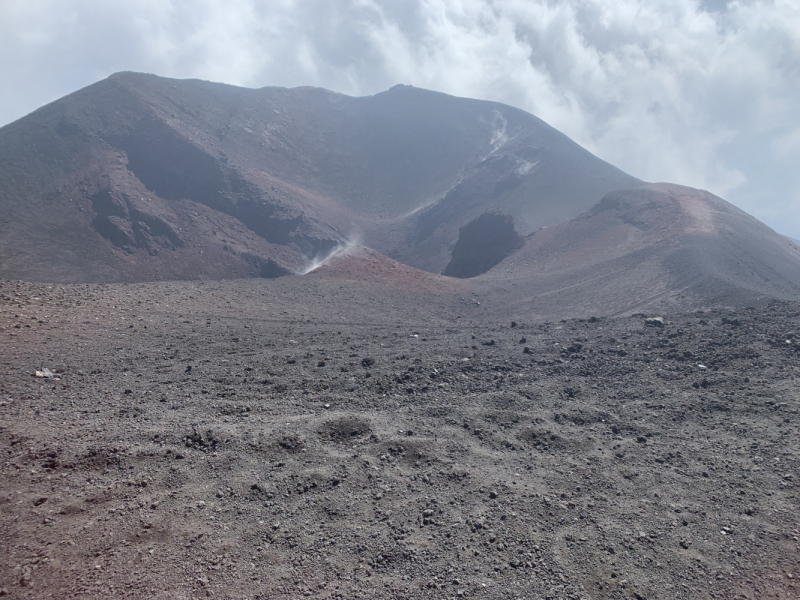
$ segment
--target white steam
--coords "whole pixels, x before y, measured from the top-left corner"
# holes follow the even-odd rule
[[[493,111],[494,115],[493,130],[490,141],[491,150],[489,154],[493,154],[507,144],[509,140],[509,137],[507,133],[507,121],[500,111]]]
[[[337,256],[343,256],[348,254],[354,249],[360,246],[356,240],[347,240],[338,244],[326,253],[316,255],[307,265],[296,271],[297,275],[305,275],[327,264]]]
[[[518,166],[516,170],[518,176],[524,176],[528,174],[539,164],[539,160],[537,159],[533,162],[522,160],[518,160]]]

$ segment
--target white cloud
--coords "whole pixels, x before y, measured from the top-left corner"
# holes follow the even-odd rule
[[[534,113],[603,158],[642,179],[677,182],[712,190],[792,236],[800,238],[800,109],[800,5],[794,0],[413,0],[271,0],[128,0],[124,3],[95,0],[5,0],[0,6],[0,75],[8,91],[0,96],[0,123],[16,118],[38,106],[117,70],[139,70],[177,77],[196,77],[243,85],[316,85],[351,94],[375,93],[401,82],[455,94],[506,102]]]

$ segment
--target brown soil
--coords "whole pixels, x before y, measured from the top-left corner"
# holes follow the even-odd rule
[[[70,286],[0,282],[0,501],[4,517],[0,523],[0,593],[13,598],[603,598],[797,598],[800,521],[798,514],[799,305],[778,302],[751,309],[666,314],[663,326],[639,316],[512,323],[486,301],[472,311],[469,296],[385,288],[321,272],[308,277],[274,280]],[[392,265],[374,258],[376,270]]]
[[[472,286],[468,283],[449,277],[433,274],[413,268],[388,258],[372,250],[362,247],[350,247],[337,254],[327,263],[312,271],[310,279],[340,279],[350,282],[366,283],[373,294],[378,290],[401,290],[414,296],[427,293],[451,296],[460,292],[465,294]]]

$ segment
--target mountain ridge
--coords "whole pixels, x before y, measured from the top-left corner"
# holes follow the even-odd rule
[[[761,295],[787,299],[798,298],[800,277],[798,246],[730,204],[703,191],[670,184],[646,184],[599,159],[538,118],[513,107],[400,85],[372,96],[353,97],[313,87],[251,89],[196,80],[178,80],[124,71],[53,102],[0,130],[0,278],[63,282],[130,282],[179,279],[273,278],[304,273],[345,247],[363,246],[411,268],[472,278],[483,289],[515,283],[506,303],[555,314],[560,305],[588,315],[595,304],[608,314],[628,310],[642,297],[686,307],[722,302],[746,303]],[[489,237],[493,213],[498,225]]]
[[[77,252],[88,242],[102,258],[103,279],[141,280],[155,277],[156,270],[177,277],[215,277],[215,270],[193,274],[144,257],[151,250],[175,252],[177,232],[191,230],[192,213],[212,209],[232,228],[238,221],[270,245],[251,239],[242,250],[283,273],[294,272],[304,262],[356,237],[397,260],[432,271],[441,271],[449,260],[445,246],[455,242],[457,229],[492,205],[513,215],[523,232],[579,214],[608,189],[638,182],[593,156],[532,115],[494,103],[458,98],[405,86],[367,97],[354,98],[315,88],[263,88],[256,90],[192,80],[175,80],[123,72],[74,93],[0,129],[0,154],[5,160],[1,201],[8,214],[26,211],[10,198],[36,202],[47,196],[59,205],[83,195],[81,207],[100,216],[99,231],[113,247],[86,239]],[[537,152],[551,167],[521,174]],[[589,166],[564,186],[562,171],[575,171],[574,163]],[[87,227],[60,205],[72,232]],[[209,247],[215,264],[242,263]],[[520,189],[535,184],[542,211],[532,211],[537,199]],[[44,214],[35,219],[28,213],[26,226],[40,230]],[[183,240],[184,246],[210,242],[202,230],[198,239]],[[56,244],[67,245],[50,224],[50,233]],[[562,195],[557,205],[544,196],[558,192]],[[292,246],[291,252],[276,252],[275,245]],[[57,269],[65,279],[73,265]],[[260,274],[245,265],[237,273]],[[614,184],[603,183],[601,175],[616,179]],[[131,266],[130,252],[141,255]],[[165,235],[150,235],[153,225]],[[25,178],[38,182],[31,190]],[[41,276],[48,271],[39,259]],[[533,135],[542,147],[530,145]]]

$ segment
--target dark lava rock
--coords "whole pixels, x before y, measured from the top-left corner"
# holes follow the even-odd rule
[[[495,211],[488,211],[466,225],[459,230],[459,237],[453,251],[451,259],[443,273],[445,275],[461,278],[475,277],[489,270],[513,252],[523,246],[524,242],[514,227],[514,222],[511,216]]]

